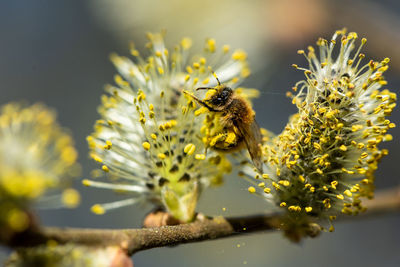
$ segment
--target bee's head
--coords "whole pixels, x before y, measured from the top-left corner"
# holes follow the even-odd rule
[[[229,87],[225,85],[222,84],[215,87],[205,87],[197,88],[197,90],[201,90],[204,89],[208,90],[206,94],[206,96],[203,100],[209,107],[215,111],[220,111],[226,108],[232,101],[233,90]]]
[[[227,106],[231,104],[233,97],[233,90],[229,87],[221,83],[218,78],[215,72],[212,72],[214,76],[218,83],[218,85],[214,87],[200,87],[195,90],[208,90],[204,99],[202,100],[197,99],[198,102],[209,109],[211,111],[223,111]]]
[[[231,88],[224,85],[222,85],[215,87],[215,94],[212,95],[208,101],[208,103],[216,109],[218,110],[218,109],[222,110],[223,109],[231,103],[232,99],[233,91]]]

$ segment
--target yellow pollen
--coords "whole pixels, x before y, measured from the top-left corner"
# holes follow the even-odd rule
[[[269,175],[264,173],[263,175],[262,173],[262,178],[267,179],[269,178]]]
[[[192,41],[191,39],[186,37],[185,39],[184,37],[181,41],[181,45],[184,50],[186,50],[190,49],[190,48],[192,45]]]
[[[351,195],[353,194],[349,191],[351,190],[345,190],[344,192],[344,196],[345,195],[349,197],[353,196]]]
[[[158,158],[162,160],[166,158],[166,155],[163,153],[159,153],[157,156]]]
[[[102,163],[103,162],[102,158],[97,155],[93,153],[92,154],[91,152],[90,157],[97,162]]]
[[[144,149],[148,151],[149,150],[151,146],[149,142],[143,142],[142,145]]]
[[[215,53],[216,47],[216,43],[215,39],[208,39],[207,42],[207,47],[209,51],[213,53],[214,51]]]
[[[280,189],[280,185],[275,182],[272,182],[272,186],[276,189],[274,190],[279,190]]]
[[[343,198],[345,197],[341,194],[336,195],[337,198],[341,200],[345,199]]]
[[[256,189],[252,186],[251,185],[248,189],[249,192],[251,193],[255,193],[256,191]]]
[[[195,159],[199,160],[203,160],[207,157],[206,156],[205,154],[196,154],[195,157]]]
[[[106,145],[104,145],[104,149],[108,150],[111,149],[112,145],[112,142],[107,140],[106,143]]]
[[[292,206],[294,205],[288,207],[289,212],[290,211],[297,211],[297,206]]]
[[[130,51],[131,55],[136,57],[140,55],[138,54],[140,54],[138,50],[134,49],[131,49]]]
[[[232,55],[232,59],[241,61],[245,61],[247,58],[247,54],[242,50],[236,50]]]
[[[270,188],[264,188],[264,193],[268,194],[272,191],[271,190]]]
[[[129,86],[129,83],[127,81],[123,80],[123,78],[119,75],[115,75],[114,79],[117,85],[118,84],[120,86]]]
[[[224,45],[223,47],[223,51],[225,54],[229,52],[230,48],[230,46],[228,45]]]
[[[362,129],[364,127],[361,125],[353,125],[352,127],[352,131],[355,132]]]
[[[192,74],[193,73],[193,69],[189,66],[188,67],[187,65],[186,70],[189,74]]]
[[[288,180],[280,180],[278,183],[282,185],[287,187],[288,185],[289,187],[290,183]]]
[[[392,141],[393,140],[393,136],[391,134],[387,134],[384,136],[384,140],[387,141]]]
[[[70,188],[65,190],[64,190],[62,194],[62,201],[66,207],[71,208],[75,208],[80,202],[80,196],[78,191],[74,189]]]
[[[87,179],[83,179],[82,182],[83,185],[86,186],[90,186],[91,185],[91,181]]]
[[[195,145],[190,143],[191,144],[187,144],[184,149],[184,153],[189,154],[187,155],[192,155],[195,151],[196,147]]]
[[[314,148],[318,150],[321,150],[321,145],[318,143],[314,142],[313,145]]]
[[[91,209],[92,212],[98,215],[101,215],[105,213],[105,209],[100,204],[96,204],[92,206]]]
[[[105,165],[102,165],[102,170],[105,172],[109,172],[109,168]]]

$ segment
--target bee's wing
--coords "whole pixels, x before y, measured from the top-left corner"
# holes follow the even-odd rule
[[[262,137],[261,133],[260,128],[257,122],[254,120],[249,127],[245,127],[241,125],[237,125],[237,127],[241,133],[243,137],[251,158],[256,168],[262,173],[263,171],[262,151],[261,147],[262,143]]]

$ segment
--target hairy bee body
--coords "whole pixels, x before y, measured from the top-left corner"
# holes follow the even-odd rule
[[[202,101],[193,95],[189,95],[210,112],[207,116],[206,120],[205,135],[205,141],[208,147],[221,151],[232,152],[246,147],[254,164],[261,173],[262,171],[262,155],[261,146],[262,138],[259,127],[255,119],[255,113],[248,102],[242,97],[238,95],[229,87],[221,84],[212,88],[199,88],[196,90],[206,89],[210,89],[209,93]]]
[[[221,150],[237,150],[243,148],[245,138],[239,128],[245,128],[250,126],[254,121],[254,113],[247,102],[242,98],[238,96],[234,96],[231,103],[219,114],[216,116],[217,122],[221,127],[222,129],[218,130],[215,136],[211,138],[210,146],[216,149]]]

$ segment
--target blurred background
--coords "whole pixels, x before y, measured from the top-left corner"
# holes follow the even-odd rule
[[[88,151],[85,137],[91,133],[94,122],[99,117],[96,111],[105,84],[113,82],[113,76],[116,72],[107,58],[111,52],[129,55],[129,41],[134,41],[141,49],[146,31],[167,30],[167,43],[172,45],[185,36],[191,37],[200,48],[206,37],[214,37],[220,45],[229,44],[234,48],[244,48],[248,53],[252,74],[243,86],[259,88],[263,94],[254,103],[260,125],[276,133],[280,132],[286,124],[289,115],[297,111],[284,94],[302,77],[302,72],[289,67],[293,63],[305,66],[307,62],[295,52],[314,43],[319,36],[329,38],[335,30],[344,27],[368,38],[366,49],[367,58],[381,59],[391,57],[390,68],[386,75],[391,90],[399,94],[400,81],[400,2],[395,0],[351,0],[264,0],[242,1],[238,0],[200,1],[178,0],[86,0],[54,1],[50,0],[24,1],[0,1],[0,105],[10,101],[43,102],[58,111],[60,124],[71,129],[80,153],[80,162],[83,167],[83,178],[88,177],[91,170],[99,167],[87,157]],[[279,233],[263,233],[207,242],[155,249],[139,253],[133,257],[135,266],[349,266],[398,266],[400,259],[400,213],[374,218],[336,223],[336,233],[323,233],[319,238],[305,240],[299,244],[292,244]],[[123,228],[140,227],[143,218],[152,207],[130,207],[113,211],[100,217],[88,211],[91,204],[119,199],[111,193],[81,186],[78,181],[76,185],[82,193],[83,204],[76,210],[39,211],[44,225],[61,226],[107,228]],[[208,215],[236,216],[259,213],[265,210],[264,203],[247,192],[247,184],[236,176],[227,177],[224,188],[209,189],[202,196],[198,210]],[[396,139],[385,146],[390,148],[390,155],[382,161],[377,174],[377,189],[399,185],[398,171],[395,167],[400,156],[400,126],[390,131]],[[0,261],[4,260],[10,251],[0,246]],[[397,108],[391,118],[399,126],[400,113]]]

